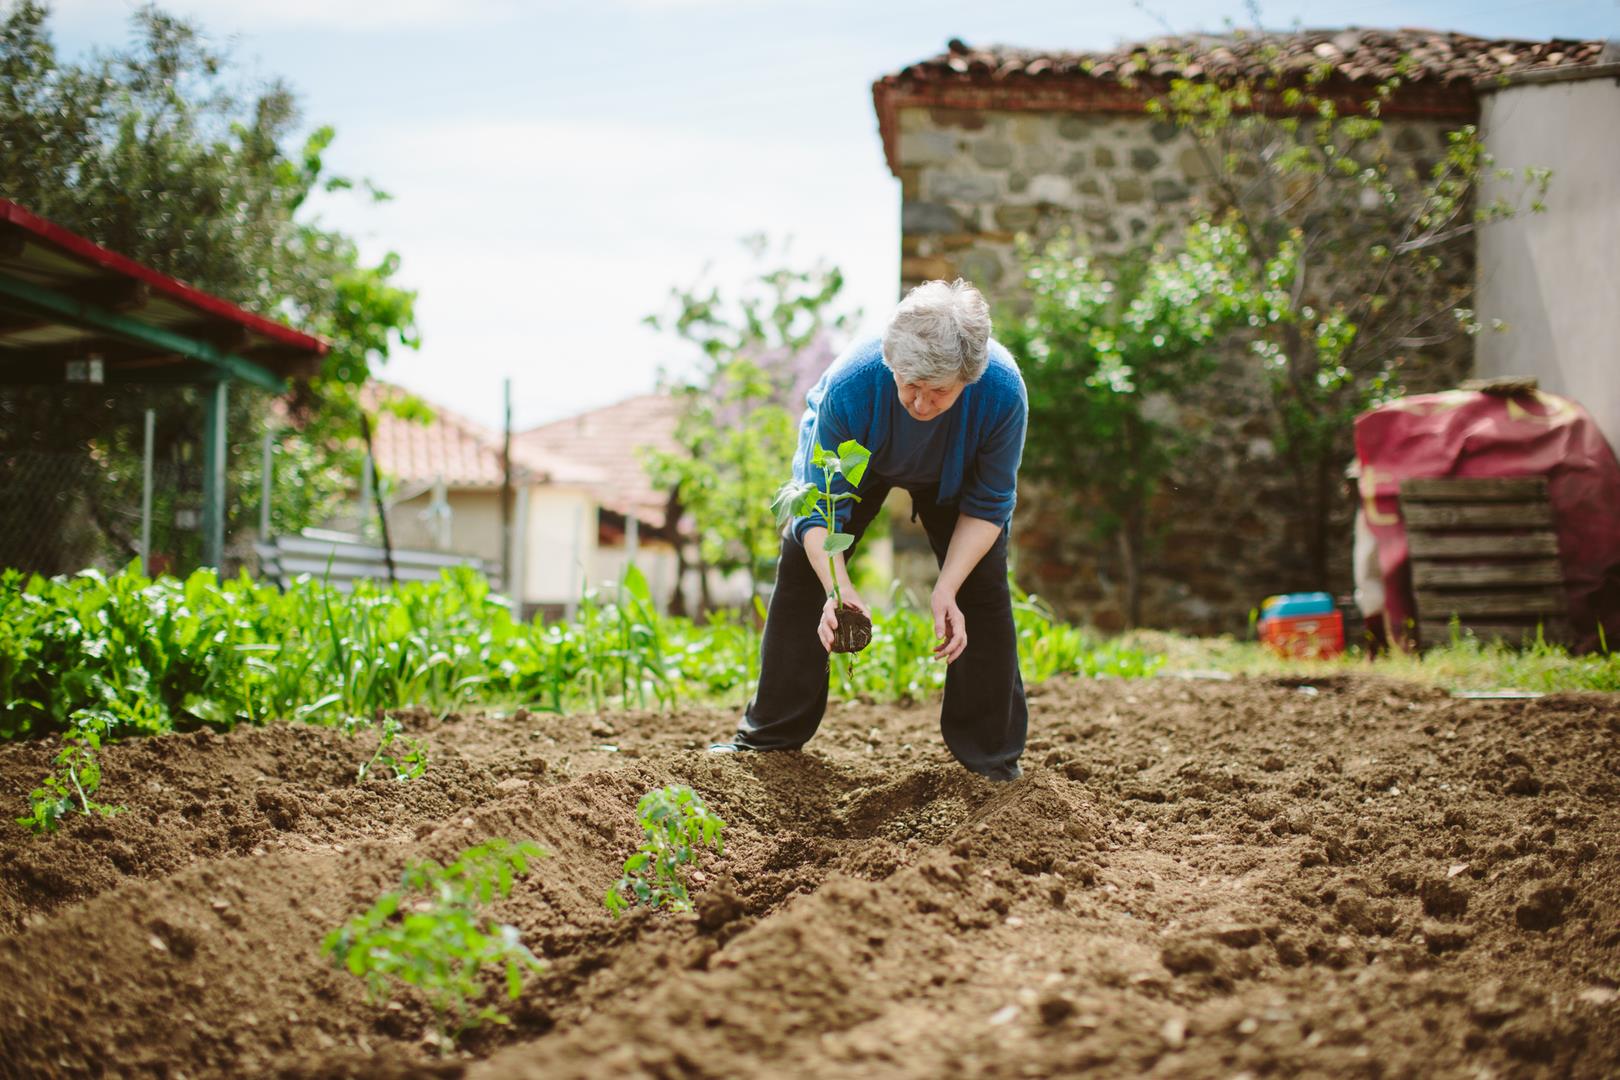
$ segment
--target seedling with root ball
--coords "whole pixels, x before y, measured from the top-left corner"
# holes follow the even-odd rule
[[[825,548],[833,590],[837,623],[832,652],[858,653],[870,643],[872,635],[871,620],[856,608],[844,603],[836,571],[835,555],[850,548],[855,540],[854,535],[837,531],[836,504],[848,500],[861,501],[854,490],[839,492],[832,491],[833,477],[842,475],[852,489],[858,487],[872,454],[855,439],[840,442],[836,453],[829,452],[818,443],[813,447],[811,463],[822,471],[822,487],[803,482],[790,482],[780,489],[772,505],[784,525],[788,519],[820,514],[828,524]]]

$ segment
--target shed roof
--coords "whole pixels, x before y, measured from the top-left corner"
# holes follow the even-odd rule
[[[880,78],[872,88],[886,155],[895,170],[898,109],[917,106],[968,109],[1138,112],[1174,78],[1233,79],[1264,76],[1273,56],[1284,69],[1301,75],[1326,63],[1333,69],[1323,91],[1363,99],[1370,87],[1397,74],[1403,57],[1411,58],[1400,89],[1384,113],[1463,118],[1477,117],[1476,84],[1503,77],[1600,63],[1603,41],[1490,39],[1457,32],[1409,28],[1352,28],[1161,37],[1094,52],[1035,50],[1003,46],[973,47],[953,38],[945,52]]]
[[[657,393],[635,396],[607,406],[531,428],[514,436],[514,447],[521,447],[524,454],[538,452],[575,460],[598,471],[602,476],[595,489],[600,505],[658,528],[674,525],[666,520],[670,493],[654,486],[645,469],[645,449],[679,450],[674,438],[682,404],[670,395]]]
[[[12,201],[0,199],[0,381],[61,381],[62,362],[100,355],[108,381],[158,381],[193,378],[211,369],[270,387],[287,378],[314,374],[329,346],[318,338],[246,310],[110,250],[34,214]]]
[[[437,404],[427,402],[435,417],[426,423],[380,408],[389,401],[420,396],[386,382],[372,381],[362,390],[362,405],[377,416],[372,436],[375,456],[380,469],[408,486],[426,486],[441,480],[451,488],[497,489],[503,482],[501,433]],[[603,480],[601,472],[577,461],[563,459],[539,449],[521,445],[515,435],[513,443],[514,484],[552,483],[592,486]]]

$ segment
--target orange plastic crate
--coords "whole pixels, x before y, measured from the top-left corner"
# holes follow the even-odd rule
[[[1259,625],[1260,640],[1280,656],[1296,658],[1332,658],[1344,652],[1344,633],[1342,613],[1335,611],[1327,614],[1319,614],[1277,617],[1264,620]]]

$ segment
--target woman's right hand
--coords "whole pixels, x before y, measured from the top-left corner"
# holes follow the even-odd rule
[[[830,653],[834,644],[838,624],[837,615],[838,600],[830,594],[824,604],[817,630],[819,638],[825,650]],[[844,605],[854,608],[871,619],[871,609],[852,587],[844,586],[842,590],[842,598]]]

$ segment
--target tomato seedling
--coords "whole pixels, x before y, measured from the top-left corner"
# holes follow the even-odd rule
[[[108,816],[120,812],[123,808],[95,802],[91,797],[99,789],[101,770],[98,756],[103,732],[111,727],[111,719],[95,712],[83,711],[75,717],[75,724],[64,736],[64,746],[54,760],[55,770],[28,797],[30,814],[16,818],[17,823],[37,834],[55,831],[63,817],[72,811],[77,803],[81,813]]]
[[[406,751],[397,756],[393,753],[393,745],[403,730],[402,722],[391,716],[383,718],[378,747],[370,759],[360,765],[357,772],[357,780],[364,781],[374,769],[384,769],[393,780],[406,781],[418,778],[424,774],[428,765],[428,753],[424,742],[416,739],[400,739]]]
[[[437,1017],[441,1052],[462,1032],[485,1022],[506,1023],[508,1018],[491,1006],[478,1004],[487,991],[480,977],[486,966],[497,965],[504,970],[507,998],[514,1000],[521,995],[525,973],[543,971],[543,965],[521,941],[515,927],[494,922],[480,910],[494,899],[509,897],[516,877],[528,875],[530,862],[548,855],[537,844],[493,839],[462,852],[448,867],[429,859],[406,866],[399,889],[381,895],[372,908],[326,936],[321,951],[355,975],[366,979],[373,1002],[387,1001],[398,982],[419,988]]]
[[[853,438],[840,443],[836,453],[829,452],[818,443],[813,446],[811,464],[822,471],[822,487],[800,481],[791,481],[779,490],[772,505],[784,526],[790,518],[818,515],[827,522],[828,532],[824,544],[838,623],[832,652],[860,652],[870,643],[872,632],[871,620],[855,608],[844,604],[833,556],[850,548],[856,538],[851,534],[837,531],[836,504],[848,500],[861,501],[855,490],[836,492],[832,489],[834,477],[842,475],[852,489],[859,487],[872,453]]]
[[[646,837],[635,853],[624,862],[622,877],[605,891],[604,905],[615,918],[635,903],[656,907],[666,905],[676,911],[689,911],[692,907],[681,868],[696,863],[698,853],[705,845],[723,854],[723,820],[709,812],[700,797],[687,786],[672,786],[647,792],[638,803],[637,816]]]

